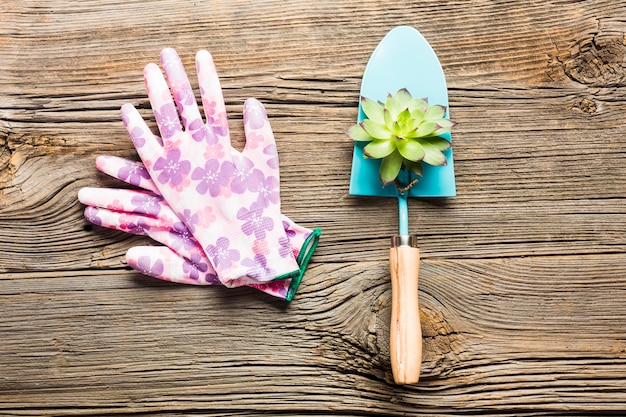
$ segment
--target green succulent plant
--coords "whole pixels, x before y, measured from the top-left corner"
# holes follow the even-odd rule
[[[455,123],[445,118],[446,108],[440,105],[429,105],[427,99],[413,98],[408,89],[399,89],[395,95],[388,94],[385,103],[361,96],[361,107],[367,118],[361,122],[350,127],[345,133],[355,141],[370,142],[362,149],[366,158],[382,159],[379,174],[382,184],[386,185],[396,180],[401,169],[406,168],[417,175],[422,176],[422,163],[437,166],[446,165],[447,161],[443,152],[452,146],[449,141],[440,136],[450,130]]]

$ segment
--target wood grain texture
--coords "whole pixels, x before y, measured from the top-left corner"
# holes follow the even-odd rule
[[[626,9],[619,1],[407,1],[297,0],[119,1],[20,0],[0,3],[0,370],[0,415],[190,415],[225,416],[520,415],[529,416],[622,415],[626,409],[626,108]],[[235,146],[243,147],[242,103],[255,96],[266,105],[280,150],[282,210],[300,224],[323,228],[322,239],[295,300],[289,306],[248,289],[194,288],[159,282],[130,271],[122,260],[127,249],[150,240],[87,225],[75,195],[82,186],[118,186],[117,182],[96,172],[93,159],[102,153],[137,158],[118,115],[121,105],[131,101],[153,124],[141,71],[165,46],[175,47],[192,75],[195,51],[210,49],[219,70]],[[388,238],[398,229],[395,200],[348,196],[352,144],[343,132],[356,118],[360,78],[372,50],[389,29],[402,24],[415,26],[429,40],[440,59],[448,81],[451,117],[458,123],[453,133],[458,197],[447,200],[410,199],[410,232],[419,234],[421,261],[419,302],[424,336],[422,376],[419,385],[399,387],[392,383],[388,347],[391,298],[388,264]]]

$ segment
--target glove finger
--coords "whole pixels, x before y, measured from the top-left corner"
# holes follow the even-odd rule
[[[248,98],[244,104],[243,111],[244,127],[246,139],[246,144],[243,153],[250,158],[256,167],[266,172],[270,169],[272,171],[277,171],[273,174],[277,176],[278,166],[278,155],[273,132],[264,107],[261,102],[253,98]]]
[[[91,222],[100,226],[137,235],[145,235],[160,243],[165,245],[184,258],[191,260],[198,264],[206,264],[211,271],[214,271],[206,256],[198,243],[183,223],[178,220],[178,218],[174,221],[125,212],[115,211],[107,209],[90,206],[85,209],[85,217]]]
[[[163,280],[179,283],[197,285],[220,285],[219,281],[209,265],[205,264],[192,262],[179,255],[168,247],[160,246],[140,246],[130,248],[126,254],[126,262],[134,269],[143,274]]]
[[[110,176],[118,179],[130,185],[136,186],[159,195],[161,195],[151,178],[143,163],[115,156],[107,155],[96,157],[96,166],[98,170]]]
[[[194,93],[180,58],[174,49],[170,48],[165,48],[161,53],[160,58],[173,96],[182,120],[185,130],[196,130],[202,127],[204,124],[198,108]]]
[[[86,187],[79,190],[78,198],[81,203],[90,206],[101,207],[120,212],[125,212],[145,215],[154,217],[159,216],[165,205],[169,209],[163,201],[162,197],[146,191],[119,189]]]
[[[145,66],[144,71],[144,78],[150,102],[162,139],[166,142],[176,134],[182,131],[182,128],[179,116],[167,83],[160,68],[155,63],[150,63]]]
[[[222,285],[210,267],[206,270],[204,265],[189,261],[166,247],[152,246],[139,246],[130,248],[126,254],[126,263],[139,273],[163,280],[178,283],[196,285]],[[277,298],[286,299],[287,295],[294,290],[289,288],[290,280],[283,280],[270,283],[258,284],[251,284],[250,286]]]
[[[195,268],[199,271],[216,276],[213,268],[202,250],[193,237],[181,222],[171,225],[163,224],[160,220],[140,215],[120,212],[90,206],[85,209],[84,215],[87,220],[100,226],[133,234],[147,236],[163,244],[182,259],[186,260],[189,264],[186,270],[191,271]]]
[[[164,145],[160,138],[152,134],[141,116],[135,107],[130,104],[127,104],[122,107],[122,117],[127,130],[130,134],[132,140],[139,155],[155,184],[160,190],[159,194],[163,195],[162,184],[172,187],[177,187],[181,186],[191,169],[191,163],[187,160],[181,160],[181,151],[176,145],[168,149],[168,144]],[[194,153],[195,158],[202,158],[202,154]]]
[[[126,129],[136,149],[149,172],[150,172],[148,163],[145,161],[153,161],[162,156],[164,152],[162,139],[152,133],[140,114],[132,104],[127,103],[122,106],[121,111],[121,115]]]
[[[108,209],[91,206],[87,206],[84,211],[84,217],[90,222],[99,226],[121,231],[137,235],[149,235],[148,231],[152,229],[161,230],[168,228],[160,220],[141,215],[129,213],[113,211]]]
[[[204,111],[207,123],[219,137],[224,137],[226,141],[230,142],[229,131],[226,108],[220,83],[212,55],[207,50],[201,50],[196,55],[196,67],[203,106]]]
[[[159,227],[151,227],[146,230],[146,234],[154,240],[159,242],[170,248],[179,255],[199,265],[206,265],[208,269],[211,273],[215,274],[214,270],[205,254],[200,246],[193,236],[182,222],[173,223],[169,228]]]
[[[247,185],[251,191],[258,194],[258,201],[263,208],[272,206],[276,209],[280,210],[280,186],[278,156],[273,133],[263,105],[257,99],[249,99],[245,101],[243,113],[246,138],[246,144],[242,154],[253,168]],[[233,159],[240,170],[240,165],[234,153]]]

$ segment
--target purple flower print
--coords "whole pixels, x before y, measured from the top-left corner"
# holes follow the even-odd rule
[[[136,263],[134,260],[129,260],[129,264],[133,269],[137,270],[145,275],[156,277],[161,277],[164,271],[164,265],[162,261],[158,258],[153,265],[149,256],[141,256]]]
[[[195,132],[191,135],[196,142],[205,142],[212,145],[218,142],[218,140],[213,129],[203,123],[201,119],[198,119],[190,124],[189,129]]]
[[[147,180],[151,179],[150,175],[143,165],[136,162],[131,161],[127,161],[124,166],[119,169],[117,174],[118,178],[129,183],[130,185],[140,186],[142,180]]]
[[[213,131],[217,136],[223,137],[228,135],[228,130],[227,125],[226,116],[223,112],[220,114],[216,114],[217,104],[215,101],[210,101],[207,99],[203,99],[203,106],[205,110],[205,114],[207,115],[207,124]],[[209,93],[205,89],[201,87],[201,96],[206,97]]]
[[[284,220],[282,221],[283,227],[283,228],[285,231],[287,238],[292,238],[296,236],[296,231],[291,228],[291,224],[288,222]]]
[[[184,211],[177,213],[179,218],[189,230],[191,234],[195,233],[195,227],[199,222],[199,213],[192,214],[191,210],[185,209]]]
[[[276,275],[273,273],[273,269],[267,266],[267,260],[265,256],[261,254],[256,254],[253,259],[249,258],[245,258],[241,264],[249,268],[249,270],[246,275],[251,278],[257,280],[261,281],[265,281],[265,277]]]
[[[171,182],[172,186],[179,186],[183,181],[183,177],[189,173],[191,169],[191,163],[187,160],[180,161],[181,152],[177,149],[173,149],[168,151],[165,158],[159,157],[153,165],[153,171],[161,171],[157,178],[160,183],[164,184]]]
[[[208,93],[203,87],[200,87],[201,95],[203,99],[202,103],[206,114],[208,119],[212,119],[212,117],[215,113],[216,108],[218,104],[214,101],[209,101],[207,97]]]
[[[243,207],[238,210],[237,218],[246,222],[241,226],[241,230],[247,235],[254,234],[257,240],[265,239],[266,235],[266,231],[271,231],[274,227],[273,219],[269,217],[263,217],[263,207],[257,203],[253,203],[249,210]]]
[[[267,115],[264,108],[258,101],[254,100],[247,100],[244,105],[244,113],[247,117],[246,118],[250,128],[254,129],[258,129],[262,127],[267,119]]]
[[[98,216],[99,210],[98,208],[90,206],[89,206],[85,208],[84,213],[84,217],[91,223],[101,226],[102,224],[102,219]]]
[[[143,147],[146,141],[144,137],[143,136],[144,132],[142,131],[144,130],[139,127],[134,127],[130,133],[130,136],[134,146],[138,148]]]
[[[134,207],[133,212],[138,213],[144,214],[152,216],[157,216],[161,209],[161,204],[160,204],[163,199],[162,197],[146,193],[142,193],[134,195],[131,199],[131,203]]]
[[[228,133],[228,129],[221,126],[220,125],[218,121],[210,120],[209,123],[210,123],[215,134],[220,136],[221,137],[225,137]]]
[[[216,274],[212,273],[207,273],[204,278],[207,283],[213,285],[222,285],[221,280],[220,282]]]
[[[238,156],[233,154],[234,169],[233,178],[230,188],[234,193],[241,194],[248,190],[252,191],[258,188],[260,184],[264,179],[263,172],[255,168],[251,160],[242,155]]]
[[[229,248],[230,242],[228,238],[224,237],[219,237],[215,245],[210,244],[206,247],[205,252],[211,259],[213,265],[216,268],[228,269],[232,263],[237,262],[240,258],[240,253],[238,250]]]
[[[283,236],[279,238],[279,255],[283,258],[284,258],[292,254],[293,254],[291,247],[290,242],[288,238]]]
[[[231,162],[226,161],[220,166],[219,161],[215,159],[210,159],[205,162],[205,167],[203,168],[198,167],[193,172],[191,178],[199,182],[196,187],[196,191],[203,195],[209,191],[210,196],[215,197],[219,195],[221,191],[221,186],[226,186],[233,174],[234,170],[234,166]]]
[[[278,155],[277,148],[273,143],[272,145],[268,145],[263,151],[264,154],[269,156],[271,157],[267,160],[267,164],[270,168],[274,169],[278,169],[279,167]]]
[[[188,250],[197,245],[195,239],[187,227],[181,222],[177,222],[172,225],[170,232],[170,236],[172,239],[171,245],[173,250],[178,250],[182,247]]]
[[[197,118],[189,124],[189,130],[195,131],[196,130],[201,129],[204,125],[204,124],[201,118]]]
[[[150,229],[150,225],[147,224],[146,220],[139,217],[136,219],[136,223],[129,222],[121,226],[124,228],[130,233],[138,235],[146,235]]]
[[[202,262],[201,256],[197,254],[193,254],[190,258],[185,260],[183,264],[183,270],[191,279],[198,280],[200,276],[200,273],[205,273],[208,269],[207,263]]]
[[[279,180],[273,176],[269,176],[261,181],[254,191],[258,193],[257,201],[262,207],[266,208],[273,204],[279,204],[280,200],[279,187]]]
[[[166,139],[171,137],[180,130],[180,122],[178,114],[175,107],[173,103],[168,103],[161,106],[160,111],[154,110],[155,118],[162,136]]]
[[[183,88],[178,88],[177,90],[176,97],[177,101],[181,107],[181,114],[184,113],[182,109],[186,105],[194,105],[196,102],[194,92],[189,84],[184,85],[183,83]]]

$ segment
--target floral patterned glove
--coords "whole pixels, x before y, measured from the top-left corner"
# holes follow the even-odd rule
[[[146,235],[167,246],[139,246],[129,249],[126,255],[126,261],[134,269],[144,274],[168,281],[199,285],[221,285],[216,273],[201,248],[183,224],[162,198],[151,193],[133,190],[117,189],[83,188],[79,194],[79,200],[88,206],[85,210],[85,218],[95,224],[105,227],[139,235]],[[237,284],[251,286],[276,297],[291,301],[299,285],[301,276],[292,279],[280,280],[264,283],[247,282],[242,281]],[[297,229],[289,229],[290,234],[303,236],[310,235],[311,231],[295,225]],[[299,258],[298,250],[294,248],[294,255]],[[284,221],[286,226],[288,219]]]
[[[79,200],[88,206],[85,210],[85,217],[94,224],[135,234],[146,235],[167,246],[165,247],[145,246],[133,247],[126,254],[127,263],[139,272],[164,280],[188,284],[203,285],[221,284],[204,253],[189,231],[158,193],[143,164],[113,156],[101,156],[96,159],[96,165],[99,170],[132,185],[142,187],[145,191],[121,189],[83,188],[79,193]],[[301,270],[301,275],[293,279],[279,280],[260,284],[240,282],[239,284],[251,286],[276,297],[291,301],[296,291],[317,243],[320,233],[319,229],[312,230],[299,226],[283,215],[282,222]]]
[[[180,59],[173,49],[164,49],[160,56],[168,79],[167,83],[157,64],[148,64],[144,70],[147,91],[161,136],[153,135],[137,110],[130,104],[122,106],[122,118],[138,152],[161,194],[185,224],[207,254],[221,282],[226,285],[246,277],[261,282],[297,277],[301,272],[281,223],[278,158],[273,134],[263,106],[257,100],[248,99],[244,106],[244,125],[247,140],[243,153],[233,149],[227,136],[221,136],[209,125],[204,123]],[[195,58],[202,97],[218,80],[212,58],[208,52],[200,51]],[[250,141],[253,136],[259,141]],[[179,119],[175,105],[180,113]]]

